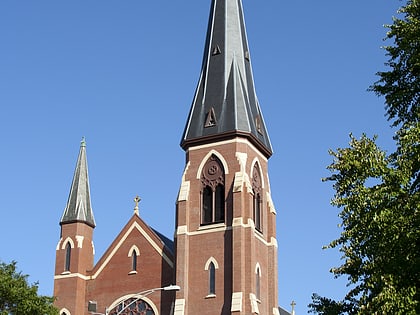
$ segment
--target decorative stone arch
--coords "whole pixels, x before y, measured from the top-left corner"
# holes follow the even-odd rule
[[[206,263],[205,268],[206,271],[208,271],[208,294],[205,298],[214,298],[216,295],[216,271],[219,267],[215,258],[214,257],[210,257]]]
[[[112,311],[121,303],[124,301],[134,298],[138,298],[139,296],[136,294],[129,294],[116,299],[107,309],[107,314],[111,314],[112,315]],[[153,302],[152,300],[145,296],[142,296],[138,299],[147,303],[152,309],[154,313],[154,315],[160,315],[156,306]]]
[[[60,315],[71,315],[70,311],[68,309],[64,308],[62,308],[59,312]]]
[[[131,258],[131,272],[130,270],[129,274],[137,274],[138,260],[139,255],[140,257],[140,251],[136,245],[132,245],[128,253],[128,257]]]
[[[222,154],[221,154],[217,151],[213,149],[212,150],[207,153],[207,154],[202,160],[199,166],[196,176],[197,179],[200,179],[202,174],[203,169],[205,165],[212,155],[214,155],[219,159],[223,166],[225,175],[229,174],[228,165]]]
[[[226,192],[225,181],[226,173],[222,162],[215,154],[211,154],[207,159],[202,161],[201,173],[199,178],[201,183],[200,196],[200,203],[201,207],[200,212],[200,225],[206,225],[225,222],[226,198]]]
[[[251,177],[252,178],[255,167],[257,164],[257,169],[258,169],[261,180],[261,188],[264,189],[265,189],[265,185],[264,178],[262,170],[260,161],[259,161],[258,157],[255,157],[252,162],[251,165],[251,169],[250,173]]]
[[[215,267],[215,269],[219,269],[219,266],[215,258],[214,257],[210,257],[207,261],[205,265],[205,270],[208,271],[209,269],[210,263],[213,263]]]
[[[75,248],[75,244],[73,240],[69,237],[67,237],[63,242],[61,248],[61,249],[65,249],[68,243],[70,243],[70,245],[72,249]]]
[[[129,251],[128,253],[128,257],[132,257],[133,252],[135,252],[138,257],[140,255],[140,251],[136,245],[132,245],[132,246]]]

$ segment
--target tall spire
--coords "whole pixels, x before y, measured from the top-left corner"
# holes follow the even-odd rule
[[[77,222],[83,222],[95,228],[95,222],[91,206],[90,195],[87,160],[86,155],[86,143],[84,137],[81,142],[80,149],[69,196],[65,210],[60,221],[61,226],[63,224]]]
[[[191,145],[237,136],[248,137],[268,158],[272,153],[272,148],[262,115],[258,100],[256,96],[244,20],[241,0],[213,0],[209,21],[207,36],[201,73],[190,112],[181,143],[182,148],[186,149]]]

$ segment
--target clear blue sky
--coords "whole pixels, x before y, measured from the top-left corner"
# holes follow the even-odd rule
[[[140,214],[150,225],[170,237],[174,231],[175,202],[185,162],[185,155],[179,144],[200,72],[210,4],[210,0],[159,1],[111,1],[1,0],[0,5],[0,203],[1,218],[0,241],[0,259],[7,262],[17,259],[19,268],[30,276],[32,282],[39,281],[40,294],[52,295],[56,244],[60,236],[59,221],[67,200],[81,137],[86,136],[93,210],[97,224],[95,235],[96,261],[132,215],[134,195],[141,195]],[[305,314],[313,292],[340,299],[345,291],[345,279],[334,280],[328,269],[339,264],[340,254],[334,250],[322,250],[322,246],[339,235],[337,210],[329,205],[333,192],[330,183],[322,183],[321,178],[329,174],[325,167],[332,162],[327,149],[347,146],[350,131],[357,136],[379,134],[379,143],[385,148],[392,149],[392,131],[384,117],[383,100],[365,90],[376,80],[375,72],[384,69],[385,54],[381,48],[386,31],[382,24],[390,23],[401,2],[377,0],[335,1],[266,1],[244,0],[244,8],[257,93],[275,152],[269,162],[272,195],[277,211],[277,231],[279,247],[279,303],[289,310],[291,300],[295,300],[297,314]]]

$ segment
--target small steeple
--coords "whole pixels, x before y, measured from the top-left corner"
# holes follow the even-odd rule
[[[86,143],[85,138],[82,138],[81,144],[75,171],[69,196],[65,210],[60,221],[61,225],[66,223],[83,222],[95,228],[95,222],[91,206],[90,195],[87,160],[86,155]]]
[[[256,96],[244,19],[241,0],[213,0],[210,16],[201,74],[182,140],[181,145],[184,150],[193,144],[197,144],[235,136],[248,137],[268,158],[272,153],[272,148],[262,115],[258,100]]]

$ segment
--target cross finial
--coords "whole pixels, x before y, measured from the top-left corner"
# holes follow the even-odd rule
[[[295,315],[295,309],[296,303],[293,299],[291,303],[292,309],[291,314],[294,315]]]
[[[137,195],[134,199],[135,204],[134,211],[135,214],[139,215],[139,206],[138,208],[139,203],[141,200],[141,198]]]

